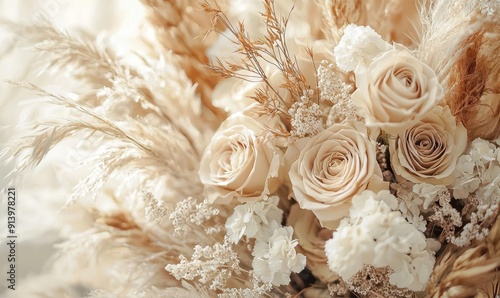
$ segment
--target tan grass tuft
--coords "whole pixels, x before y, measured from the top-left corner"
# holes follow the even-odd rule
[[[420,7],[420,1],[412,0],[367,0],[363,1],[359,0],[350,1],[338,0],[316,0],[322,9],[325,26],[323,27],[324,35],[336,45],[341,37],[345,26],[351,23],[371,27],[381,35],[386,41],[390,42],[394,41],[409,46],[413,46],[420,29],[420,24],[418,14]]]
[[[197,1],[173,0],[141,0],[148,10],[148,20],[154,30],[156,38],[154,42],[159,44],[162,49],[167,52],[171,51],[176,58],[180,66],[186,73],[192,82],[196,84],[204,106],[218,117],[223,119],[224,113],[212,105],[210,94],[215,86],[220,81],[221,77],[214,75],[206,66],[209,62],[205,51],[214,39],[214,35],[207,35],[203,38],[203,34],[212,28],[211,18],[198,6]]]
[[[483,298],[495,297],[499,294],[500,284],[500,244],[500,220],[497,220],[492,228],[488,237],[485,241],[474,247],[468,247],[460,249],[452,245],[447,246],[438,259],[427,288],[427,297],[438,298],[444,297],[453,298],[479,297]]]
[[[423,10],[421,16],[423,29],[416,55],[435,70],[445,90],[445,96],[442,103],[450,106],[456,118],[464,124],[468,130],[469,139],[480,137],[491,139],[500,136],[500,84],[498,80],[500,69],[498,62],[500,58],[500,19],[497,12],[490,14],[483,12],[479,1],[451,1],[437,0]]]
[[[493,139],[500,136],[500,84],[498,80],[500,73],[498,65],[500,42],[491,40],[491,28],[497,29],[498,33],[493,36],[500,36],[500,26],[492,24],[485,24],[463,41],[462,46],[465,50],[458,56],[450,70],[450,72],[446,82],[450,89],[444,98],[444,103],[449,105],[456,118],[463,123],[468,130],[469,134],[469,139],[474,139],[480,137],[488,139]]]

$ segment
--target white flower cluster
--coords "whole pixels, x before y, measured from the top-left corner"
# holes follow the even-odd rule
[[[491,205],[495,205],[494,203],[500,201],[500,148],[493,143],[480,139],[476,139],[471,144],[471,148],[469,154],[465,154],[460,157],[455,172],[455,182],[452,187],[453,189],[453,197],[463,199],[467,198],[470,194],[475,193],[476,197],[480,199],[480,203]]]
[[[190,197],[186,199],[177,203],[174,211],[170,212],[169,219],[171,220],[174,227],[174,235],[178,235],[186,233],[190,231],[192,224],[199,226],[204,222],[214,216],[219,215],[219,209],[213,208],[209,202],[205,200],[200,203],[198,203],[196,199]]]
[[[463,247],[471,244],[472,240],[476,239],[482,241],[487,237],[489,233],[489,229],[482,227],[481,223],[490,217],[495,214],[496,210],[498,209],[498,205],[492,206],[483,205],[479,205],[477,211],[470,214],[470,222],[464,225],[462,230],[459,236],[452,238],[450,242],[458,246],[459,247]]]
[[[278,196],[274,196],[265,201],[249,202],[245,204],[236,206],[232,215],[227,220],[225,225],[228,237],[231,242],[236,244],[244,236],[249,238],[264,239],[268,239],[276,228],[280,227],[283,213],[283,211],[276,206],[279,200]]]
[[[470,214],[470,222],[465,225],[461,234],[457,237],[452,239],[452,243],[458,246],[462,246],[469,245],[473,239],[483,240],[488,234],[488,230],[480,225],[486,220],[496,214],[500,200],[500,149],[497,144],[481,139],[476,139],[471,144],[469,154],[465,154],[460,157],[455,171],[455,181],[452,186],[453,190],[453,196],[458,199],[471,200],[473,196],[477,210]]]
[[[327,241],[325,248],[330,268],[345,280],[349,280],[367,264],[378,268],[387,266],[394,271],[389,277],[389,283],[401,288],[407,288],[414,291],[420,291],[424,289],[432,271],[435,261],[434,253],[428,247],[428,242],[424,234],[407,221],[398,210],[398,199],[385,190],[378,193],[366,190],[353,198],[353,204],[350,210],[350,218],[343,219],[332,239]]]
[[[327,126],[331,126],[335,123],[339,123],[345,120],[360,120],[359,116],[357,116],[356,108],[351,99],[351,95],[354,89],[352,85],[346,83],[337,76],[335,72],[335,65],[326,61],[322,61],[321,65],[318,68],[317,72],[318,88],[321,101],[328,101],[334,104],[330,109],[327,121]]]
[[[413,183],[405,181],[398,184],[396,183],[391,184],[392,189],[396,190],[397,198],[399,202],[398,205],[398,209],[402,214],[405,219],[420,231],[425,232],[427,223],[423,216],[421,212],[422,205],[424,204],[424,200],[411,189],[414,187]]]
[[[157,224],[161,222],[164,217],[168,215],[168,212],[163,201],[161,201],[154,197],[152,193],[148,192],[142,193],[144,203],[145,219],[148,221],[153,222]]]
[[[369,65],[373,59],[381,53],[390,49],[390,44],[384,41],[379,34],[374,31],[370,26],[359,26],[354,24],[350,24],[345,27],[343,36],[338,44],[334,49],[334,53],[337,66],[344,71],[353,71],[360,65]]]
[[[190,261],[183,255],[179,256],[180,260],[180,264],[169,264],[164,268],[178,279],[193,280],[198,277],[201,283],[207,283],[211,281],[210,289],[213,290],[225,288],[226,281],[231,277],[233,273],[240,274],[239,259],[237,254],[233,249],[226,236],[223,243],[216,243],[212,246],[204,246],[196,245]]]
[[[342,80],[335,74],[335,66],[333,63],[329,63],[325,59],[318,68],[317,72],[318,82],[318,88],[320,93],[320,97],[322,100],[329,101],[335,104],[339,102],[351,99],[349,95],[353,92],[353,87]]]
[[[301,97],[300,101],[293,103],[291,107],[288,112],[292,117],[291,121],[292,129],[291,134],[292,138],[302,138],[308,136],[313,136],[317,134],[323,130],[323,126],[322,121],[320,116],[323,114],[320,107],[317,103],[311,103],[310,98],[313,94],[313,90],[309,89],[308,92]]]
[[[421,184],[417,184],[413,185],[413,192],[423,199],[423,209],[428,209],[430,206],[448,191],[447,187],[446,187],[442,185],[434,185],[426,183],[419,183]]]
[[[253,288],[225,288],[222,293],[217,296],[219,298],[232,298],[236,297],[253,298],[260,298],[264,296],[271,291],[273,287],[271,283],[262,283],[252,278]]]
[[[295,248],[298,244],[298,240],[292,240],[293,228],[289,227],[282,227],[275,230],[271,237],[267,240],[257,239],[254,249],[252,253],[254,257],[252,264],[254,270],[253,274],[265,283],[271,283],[274,285],[284,285],[290,283],[290,276],[291,272],[300,272],[305,268],[306,262],[306,258],[303,254],[297,253]]]
[[[478,0],[480,1],[472,2],[472,4],[476,4],[478,7],[480,12],[485,16],[489,16],[498,15],[498,11],[500,10],[500,1],[498,0]]]

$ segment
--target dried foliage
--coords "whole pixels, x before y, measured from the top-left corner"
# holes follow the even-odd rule
[[[389,275],[394,272],[389,267],[378,268],[371,266],[366,266],[348,281],[341,280],[337,283],[333,283],[329,285],[330,289],[330,296],[339,295],[343,295],[349,291],[349,290],[357,294],[355,296],[368,298],[373,297],[379,298],[384,297],[397,297],[412,298],[416,295],[411,291],[407,289],[401,289],[389,283]]]
[[[286,118],[290,117],[288,110],[294,102],[300,101],[300,99],[310,88],[304,75],[299,68],[297,60],[289,52],[286,39],[286,27],[290,16],[279,17],[276,13],[273,0],[264,0],[265,10],[262,16],[266,26],[266,34],[257,40],[251,40],[245,30],[243,23],[239,22],[236,26],[232,24],[220,7],[205,1],[202,5],[206,13],[211,14],[214,24],[220,22],[228,29],[233,36],[228,37],[233,44],[237,45],[237,52],[243,56],[241,61],[218,61],[212,67],[215,72],[226,78],[232,77],[253,82],[263,82],[266,86],[257,90],[252,98],[263,105],[273,114],[279,114]],[[264,63],[268,63],[280,71],[283,81],[279,87],[272,83],[263,66]],[[290,93],[290,98],[284,97],[283,92]],[[214,26],[213,30],[218,32],[217,28]],[[280,93],[280,89],[286,90]]]
[[[418,11],[421,5],[419,1],[411,0],[369,0],[365,1],[357,0],[353,1],[331,0],[315,0],[322,9],[324,22],[327,25],[323,27],[324,35],[336,45],[341,37],[345,26],[352,23],[366,26],[368,25],[380,33],[383,38],[388,41],[393,41],[410,46],[414,45],[420,30],[418,18]]]
[[[328,0],[317,0],[318,4],[323,7],[323,16],[327,25],[324,34],[336,43],[339,41],[342,34],[342,28],[351,23],[359,23],[359,22],[365,13],[365,7],[362,0],[350,1]]]
[[[206,55],[206,50],[214,36],[207,36],[203,39],[201,35],[212,27],[210,17],[202,11],[196,2],[179,0],[141,0],[148,11],[148,17],[149,23],[154,31],[155,38],[146,42],[152,43],[152,48],[159,47],[161,52],[172,52],[180,67],[184,70],[191,81],[196,84],[204,106],[217,117],[224,117],[224,113],[213,106],[210,95],[212,90],[221,78],[213,74],[206,66],[209,61]],[[212,119],[205,119],[208,121],[215,121]]]
[[[148,50],[122,57],[99,39],[85,32],[66,32],[47,22],[26,26],[10,25],[46,60],[39,72],[45,74],[64,71],[77,83],[78,91],[74,93],[53,92],[28,83],[9,83],[35,92],[48,103],[62,110],[65,117],[48,118],[20,127],[24,132],[0,153],[16,162],[12,177],[17,178],[36,168],[53,149],[66,141],[79,140],[95,147],[78,161],[87,173],[74,188],[66,204],[76,204],[89,219],[89,225],[57,245],[58,252],[49,263],[51,278],[61,276],[61,284],[41,293],[37,287],[44,279],[37,280],[19,295],[38,297],[77,297],[77,286],[85,287],[91,297],[209,297],[219,294],[223,297],[277,297],[304,292],[316,279],[306,280],[305,257],[294,250],[297,243],[290,227],[282,228],[282,212],[275,221],[262,220],[278,240],[247,237],[248,216],[238,218],[237,205],[215,206],[205,200],[204,187],[198,175],[201,157],[218,126],[227,116],[213,105],[212,91],[224,77],[260,84],[251,97],[261,105],[248,114],[257,119],[264,114],[279,115],[277,127],[268,127],[269,132],[286,140],[264,139],[281,150],[302,138],[315,136],[328,126],[348,120],[361,120],[351,99],[353,78],[343,73],[330,60],[317,65],[312,49],[302,45],[313,63],[314,84],[292,53],[287,29],[292,11],[286,16],[278,15],[274,0],[263,0],[264,10],[260,15],[266,29],[261,38],[251,38],[243,22],[232,24],[226,1],[204,0],[199,7],[186,0],[141,0],[149,14],[141,40]],[[441,103],[450,106],[456,118],[467,126],[470,139],[480,137],[493,139],[500,136],[500,48],[500,17],[478,1],[468,7],[465,0],[451,2],[446,0],[427,1],[419,6],[415,0],[372,0],[364,1],[316,0],[307,12],[324,13],[309,28],[314,41],[326,42],[331,49],[337,44],[347,24],[371,25],[386,41],[403,43],[411,47],[417,57],[435,70],[446,94]],[[459,200],[448,185],[436,198],[430,199],[410,188],[416,185],[408,182],[408,189],[392,192],[399,220],[439,241],[417,239],[432,261],[424,275],[432,270],[435,255],[439,255],[427,289],[429,297],[495,297],[500,294],[500,222],[497,208],[490,210],[472,194],[464,201]],[[360,297],[415,297],[411,290],[397,288],[389,279],[396,269],[388,267],[361,266],[351,279],[316,285],[323,293],[346,295],[351,291]],[[236,48],[234,61],[217,60],[208,67],[207,51],[216,36],[228,33],[229,40]],[[379,144],[375,155],[387,181],[397,182],[386,146]],[[294,181],[284,181],[276,193],[287,206],[274,206],[288,212]],[[290,168],[288,155],[273,164]],[[410,257],[415,248],[410,245],[401,258]],[[218,163],[236,163],[230,153],[225,152],[228,158]],[[229,241],[230,227],[238,237]],[[233,226],[227,224],[231,214],[235,215]],[[63,278],[67,271],[75,274]],[[399,245],[391,240],[388,245]]]
[[[155,60],[144,58],[137,54],[140,61],[137,65],[128,65],[110,49],[104,44],[87,33],[79,31],[75,34],[71,34],[58,29],[47,20],[43,23],[19,27],[16,29],[27,38],[28,44],[34,44],[33,48],[46,58],[46,63],[38,71],[42,73],[56,72],[62,69],[69,70],[68,74],[77,81],[87,83],[84,93],[75,100],[97,108],[100,107],[103,113],[107,113],[113,116],[123,116],[123,113],[115,113],[126,105],[127,116],[135,117],[139,116],[143,117],[152,112],[163,121],[171,123],[177,121],[176,128],[194,143],[193,138],[185,130],[189,128],[186,121],[180,123],[177,114],[182,113],[192,117],[190,125],[199,121],[193,121],[200,116],[200,100],[193,89],[193,84],[174,60],[170,52]],[[181,94],[172,94],[164,92],[170,88],[185,91]],[[200,125],[198,129],[205,127]]]
[[[3,154],[19,158],[14,172],[19,175],[39,164],[51,149],[64,139],[78,135],[88,140],[95,135],[103,135],[107,137],[101,152],[95,158],[95,167],[92,173],[76,187],[74,196],[69,202],[77,198],[91,194],[94,198],[98,196],[106,181],[116,170],[127,168],[136,172],[141,180],[153,177],[159,172],[174,178],[177,183],[171,185],[178,195],[185,193],[184,182],[193,185],[189,192],[201,192],[201,185],[194,185],[198,163],[197,151],[184,136],[167,123],[162,126],[151,125],[145,120],[141,121],[127,117],[125,122],[114,122],[87,105],[76,102],[64,96],[50,93],[30,84],[19,85],[36,91],[41,95],[51,98],[52,103],[64,106],[79,116],[68,119],[61,119],[32,125],[29,129],[29,133],[24,137],[19,138],[16,144],[4,150]],[[25,152],[31,150],[31,155]]]
[[[111,77],[122,76],[128,72],[132,75],[138,75],[135,71],[129,69],[120,64],[117,56],[108,48],[100,42],[99,42],[88,33],[82,30],[75,30],[71,33],[58,28],[47,19],[43,19],[38,23],[25,25],[15,24],[9,24],[13,31],[25,38],[18,42],[25,43],[34,50],[45,56],[44,63],[37,72],[42,73],[54,73],[63,70],[70,73],[77,80],[82,81],[95,88],[99,88],[102,86],[109,86]]]
[[[121,206],[116,207],[120,207],[114,211],[105,212],[94,209],[89,211],[93,218],[94,223],[92,228],[78,234],[62,243],[57,245],[58,252],[53,258],[54,265],[52,270],[56,272],[78,272],[71,276],[90,288],[103,288],[110,289],[116,296],[128,295],[155,287],[162,287],[180,286],[180,282],[171,277],[163,268],[168,264],[175,260],[178,254],[190,251],[189,242],[179,242],[169,233],[166,225],[158,226],[144,221],[128,212]],[[98,272],[105,279],[100,281],[92,276],[86,276],[86,272]],[[106,285],[110,282],[116,284],[111,288]]]
[[[459,249],[451,245],[447,246],[445,250],[438,259],[427,288],[428,294],[426,297],[447,297],[451,298],[480,297],[497,297],[500,293],[500,278],[498,270],[500,269],[500,222],[498,219],[490,232],[487,240],[475,246]]]
[[[477,1],[472,3],[468,1],[459,1],[452,3],[448,1],[435,1],[427,8],[423,8],[421,16],[423,27],[423,32],[420,38],[417,56],[434,68],[443,85],[448,89],[443,102],[450,106],[456,118],[463,122],[469,132],[469,139],[480,137],[491,139],[499,136],[500,130],[500,124],[497,120],[491,123],[491,119],[499,119],[500,111],[499,97],[500,87],[497,79],[500,75],[498,43],[492,42],[500,37],[500,18],[497,13],[490,13],[489,9],[485,11],[483,5],[494,8],[495,3],[486,1]],[[447,52],[443,53],[442,49],[446,49]]]
[[[485,24],[464,41],[461,47],[466,49],[457,59],[451,71],[447,82],[451,89],[444,100],[451,108],[458,119],[463,122],[466,127],[469,131],[469,138],[474,139],[480,137],[488,139],[492,139],[500,135],[500,122],[496,121],[492,122],[491,119],[500,119],[500,84],[497,83],[487,86],[494,77],[498,77],[500,73],[497,62],[500,57],[498,54],[498,48],[491,49],[484,45],[491,33],[487,31],[488,26]],[[497,25],[497,36],[500,36],[500,26]]]

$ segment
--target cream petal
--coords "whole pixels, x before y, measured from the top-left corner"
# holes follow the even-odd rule
[[[411,126],[406,124],[421,118],[431,109],[442,94],[442,89],[438,82],[434,71],[411,55],[408,50],[398,46],[392,50],[380,55],[366,68],[355,72],[357,90],[352,94],[352,99],[364,117],[368,126],[381,128],[392,134],[398,134]]]

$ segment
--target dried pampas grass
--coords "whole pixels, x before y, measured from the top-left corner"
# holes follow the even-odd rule
[[[460,249],[450,245],[446,246],[446,250],[441,255],[438,259],[427,288],[428,294],[426,297],[439,298],[444,297],[448,298],[485,297],[483,298],[496,297],[500,294],[500,221],[499,218],[490,230],[488,238],[475,246]]]
[[[72,237],[63,240],[57,247],[59,253],[47,264],[47,273],[54,278],[68,272],[74,273],[62,281],[60,286],[43,287],[48,290],[42,294],[36,287],[36,279],[33,287],[26,286],[20,296],[27,297],[79,297],[93,289],[104,288],[114,297],[146,297],[163,294],[158,288],[175,287],[165,293],[191,293],[198,290],[184,287],[164,269],[166,265],[177,262],[180,254],[190,255],[195,244],[211,244],[215,239],[211,236],[206,236],[200,227],[191,233],[197,237],[179,242],[171,222],[166,216],[168,209],[173,209],[178,201],[201,194],[202,187],[197,174],[200,157],[219,120],[203,121],[202,115],[208,115],[193,83],[186,74],[173,53],[167,52],[156,58],[146,58],[137,53],[133,62],[125,61],[111,49],[89,34],[64,32],[46,23],[15,27],[20,32],[28,32],[26,42],[48,60],[41,67],[41,73],[54,73],[62,69],[78,83],[79,94],[49,91],[28,83],[11,83],[19,87],[34,91],[48,104],[58,107],[63,113],[59,117],[48,115],[37,121],[19,127],[22,133],[2,150],[1,155],[17,161],[11,176],[14,180],[32,170],[43,161],[54,147],[63,145],[65,140],[84,141],[93,145],[90,152],[81,152],[78,169],[88,174],[74,188],[67,204],[86,201],[87,215],[91,220],[89,229],[72,233]],[[74,284],[80,285],[84,292],[73,292]],[[94,291],[93,296],[102,294]]]
[[[201,96],[204,107],[216,117],[216,119],[204,119],[209,122],[224,118],[224,113],[212,105],[212,101],[210,95],[216,84],[220,81],[221,77],[213,74],[206,66],[209,62],[206,53],[208,46],[215,40],[216,34],[204,34],[212,30],[213,25],[210,18],[199,6],[197,2],[178,0],[141,0],[148,11],[148,19],[154,34],[154,38],[145,40],[150,44],[154,56],[158,51],[165,52],[172,52],[180,67],[184,70],[191,81],[197,85],[197,89]]]
[[[344,27],[352,23],[365,26],[370,26],[382,36],[386,41],[394,41],[409,46],[414,46],[421,29],[420,26],[419,16],[420,2],[415,0],[371,0],[365,1],[357,0],[353,1],[331,0],[316,0],[322,9],[324,21],[327,25],[323,28],[325,36],[335,45],[338,43],[343,33]]]
[[[422,11],[423,32],[416,53],[420,59],[433,67],[447,91],[443,103],[449,105],[457,119],[463,122],[468,130],[470,140],[479,137],[493,139],[500,135],[500,84],[498,80],[500,69],[498,62],[500,58],[499,46],[497,41],[500,37],[500,16],[496,13],[482,10],[481,1],[447,1],[439,0],[432,2],[430,6]]]
[[[222,289],[208,291],[178,280],[164,268],[168,265],[183,265],[196,246],[209,248],[222,241],[223,224],[234,206],[222,207],[213,213],[202,200],[203,186],[197,174],[202,155],[214,132],[226,115],[212,104],[212,91],[223,77],[263,83],[263,87],[254,91],[253,98],[267,108],[260,113],[278,114],[292,132],[293,106],[301,101],[320,102],[318,92],[287,45],[286,29],[289,18],[276,13],[273,0],[263,0],[265,10],[261,16],[266,30],[261,39],[251,39],[243,22],[233,25],[225,12],[227,1],[204,0],[199,7],[185,0],[142,0],[148,14],[140,39],[142,47],[125,57],[95,36],[80,31],[68,32],[58,29],[48,21],[30,26],[8,25],[27,38],[25,42],[46,59],[40,70],[44,74],[65,71],[77,84],[77,90],[72,94],[44,89],[28,83],[11,83],[33,91],[65,112],[62,116],[45,118],[21,127],[25,132],[0,153],[18,161],[11,177],[27,173],[45,160],[49,151],[69,140],[90,141],[95,147],[78,161],[87,174],[75,185],[65,210],[77,205],[88,221],[85,229],[65,234],[48,266],[51,279],[73,272],[61,280],[61,285],[39,285],[47,279],[33,280],[33,286],[25,286],[20,295],[28,297],[81,297],[82,291],[92,297],[207,297]],[[436,0],[419,4],[414,0],[379,0],[357,1],[317,0],[306,13],[318,14],[322,9],[323,19],[315,18],[310,27],[311,34],[333,48],[338,42],[346,25],[352,23],[372,26],[384,39],[404,43],[423,61],[434,68],[447,92],[442,102],[450,106],[456,118],[467,126],[470,138],[480,137],[493,138],[500,136],[500,44],[500,17],[481,12],[479,2]],[[460,249],[448,243],[443,250],[428,285],[429,297],[492,297],[499,294],[500,244],[500,220],[496,221],[486,241]],[[234,62],[219,61],[209,69],[206,51],[215,38],[226,31],[242,60]],[[242,252],[237,260],[246,273],[235,277],[226,284],[239,290],[245,282],[248,287],[252,260],[248,246],[240,245],[234,250]],[[279,84],[272,82],[264,68],[264,62],[276,69],[281,79]],[[291,284],[274,290],[273,295],[282,296],[299,291]],[[379,297],[397,290],[389,287],[386,292],[374,291],[370,295]],[[373,282],[373,270],[360,277]],[[306,287],[300,276],[295,276],[298,288]],[[314,67],[316,60],[312,50],[306,50]],[[288,136],[288,132],[276,131],[275,136]],[[208,217],[193,218],[195,211]],[[412,293],[400,292],[401,296],[411,297]],[[390,284],[385,280],[378,286]],[[387,276],[383,270],[377,274]]]

